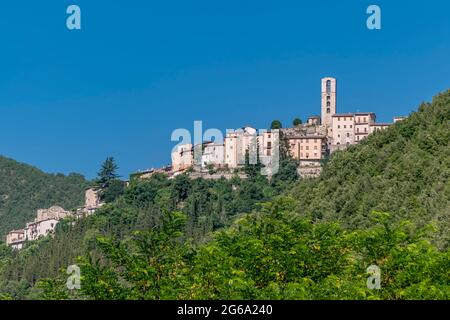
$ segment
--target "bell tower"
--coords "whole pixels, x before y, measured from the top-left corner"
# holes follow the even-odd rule
[[[326,125],[330,129],[332,125],[332,116],[336,113],[337,91],[337,82],[335,78],[328,77],[321,79],[321,121],[322,125]]]

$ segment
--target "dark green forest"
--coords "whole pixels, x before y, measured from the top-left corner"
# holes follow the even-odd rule
[[[0,156],[0,235],[3,239],[10,230],[17,229],[25,227],[26,222],[32,221],[36,214],[36,210],[40,208],[48,208],[54,205],[58,205],[67,210],[76,208],[84,203],[84,190],[87,185],[87,181],[81,175],[73,173],[66,176],[62,174],[49,174],[29,165],[23,164],[11,159]]]
[[[215,180],[191,179],[185,174],[172,179],[157,174],[146,180],[133,179],[124,191],[109,197],[108,203],[92,216],[75,222],[67,218],[59,223],[54,238],[49,237],[30,243],[20,251],[13,251],[5,246],[0,246],[0,294],[3,299],[450,299],[450,224],[450,90],[423,104],[405,120],[384,131],[373,133],[364,142],[333,154],[325,164],[321,177],[314,179],[298,179],[295,160],[283,156],[279,173],[269,180],[247,165],[248,179]],[[66,268],[74,263],[81,268],[81,290],[68,290]],[[367,268],[374,265],[382,271],[380,289],[369,289]]]

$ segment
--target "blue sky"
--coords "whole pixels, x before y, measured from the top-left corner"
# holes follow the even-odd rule
[[[170,151],[175,143],[170,141],[171,132],[178,127],[193,130],[193,120],[203,120],[203,128],[234,128],[249,124],[257,128],[266,128],[275,117],[288,126],[294,117],[303,117],[320,113],[320,77],[333,76],[338,79],[338,111],[375,111],[379,121],[391,121],[393,116],[407,114],[416,109],[419,103],[450,87],[450,1],[374,0],[268,1],[260,0],[136,1],[71,0],[25,1],[17,0],[0,3],[0,33],[2,44],[0,54],[0,154],[34,165],[48,172],[79,172],[90,178],[94,177],[102,161],[109,155],[116,157],[123,177],[140,169],[161,166],[170,162]],[[70,31],[65,27],[66,9],[71,4],[79,5],[82,12],[82,31]],[[366,8],[371,4],[378,4],[382,10],[382,31],[371,31],[366,28]]]

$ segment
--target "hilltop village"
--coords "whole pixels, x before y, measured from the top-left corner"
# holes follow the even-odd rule
[[[375,112],[337,113],[337,82],[335,78],[328,77],[321,80],[321,116],[310,116],[304,124],[300,123],[294,127],[258,131],[251,127],[246,127],[227,133],[222,142],[205,142],[199,145],[185,144],[176,146],[171,155],[172,165],[157,169],[152,169],[130,175],[130,179],[146,179],[157,173],[162,173],[172,178],[185,172],[192,178],[218,179],[222,177],[230,178],[236,175],[246,178],[242,170],[248,160],[254,164],[257,158],[266,167],[273,167],[274,163],[278,162],[280,146],[283,141],[287,144],[287,149],[291,156],[298,161],[298,173],[302,178],[318,176],[321,172],[323,160],[330,154],[361,142],[369,135],[377,131],[387,129],[393,123],[377,123]],[[90,215],[103,205],[99,196],[99,190],[90,188],[85,191],[85,205],[71,212],[65,210],[57,205],[47,209],[39,209],[34,221],[27,223],[25,228],[9,232],[6,239],[7,244],[16,249],[21,249],[26,241],[33,241],[39,238],[53,233],[58,222],[63,218],[70,217],[77,219]],[[393,122],[401,121],[406,117],[395,117]],[[270,176],[273,172],[269,170],[265,173]]]
[[[280,139],[284,139],[288,143],[290,155],[299,162],[298,172],[301,177],[314,177],[320,174],[322,161],[326,157],[337,150],[342,150],[351,145],[355,145],[364,140],[367,136],[376,131],[388,128],[393,123],[377,123],[375,112],[337,113],[337,79],[329,77],[321,79],[321,115],[310,116],[305,123],[291,128],[283,128],[262,132],[250,127],[244,127],[226,135],[223,143],[209,142],[204,142],[201,146],[194,146],[192,144],[178,145],[172,155],[172,166],[163,170],[174,176],[187,171],[200,173],[205,172],[207,168],[214,168],[223,172],[238,169],[245,165],[245,153],[252,149],[252,140],[257,142],[259,154],[262,163],[270,163],[270,158],[274,156],[276,147],[280,145]],[[196,147],[202,149],[200,161],[195,156]],[[404,119],[404,117],[397,117],[393,119],[394,123]]]

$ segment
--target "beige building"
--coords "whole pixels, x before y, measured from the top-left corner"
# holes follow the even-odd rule
[[[67,211],[62,208],[58,206],[53,206],[48,209],[37,209],[37,216],[33,222],[28,223],[25,229],[26,235],[26,240],[31,241],[39,239],[39,237],[48,235],[53,232],[55,228],[57,223],[62,219],[71,214]]]
[[[258,139],[257,134],[257,130],[248,126],[241,129],[235,130],[231,132],[227,132],[225,139],[225,165],[229,168],[237,168],[241,166],[245,165],[245,155],[247,150],[249,150],[252,158],[255,157],[255,164],[256,162],[256,154]]]
[[[260,155],[265,156],[272,156],[275,148],[279,147],[279,131],[277,130],[270,130],[268,131],[262,132],[258,137],[259,149]]]
[[[289,138],[289,147],[291,156],[295,159],[305,161],[320,161],[325,157],[327,149],[327,143],[326,136],[300,136],[296,137]]]
[[[100,195],[100,190],[92,188],[90,188],[85,191],[85,201],[84,210],[87,215],[93,214],[97,209],[101,207],[104,203],[101,202]]]
[[[194,164],[194,153],[192,144],[187,144],[183,145],[178,145],[172,153],[172,171],[176,172],[185,170],[193,166]]]
[[[23,246],[26,240],[26,234],[24,229],[19,229],[21,230],[14,230],[10,231],[6,237],[6,244],[12,247],[12,248],[20,250]]]
[[[333,115],[332,119],[331,140],[331,146],[330,151],[340,150],[345,148],[355,143],[355,122],[354,115],[350,113],[344,114],[337,114]]]
[[[375,114],[371,112],[366,112],[368,113],[355,113],[354,117],[355,123],[355,143],[357,143],[367,137],[370,133],[370,126],[375,123],[376,119],[376,118]]]
[[[309,136],[300,138],[299,151],[300,155],[299,159],[306,161],[319,161],[324,158],[326,151],[326,137],[322,136]]]

